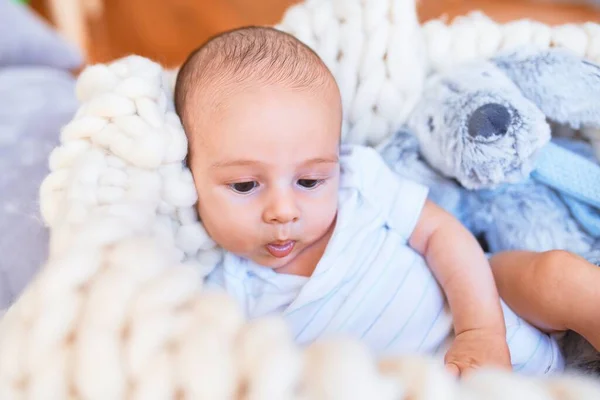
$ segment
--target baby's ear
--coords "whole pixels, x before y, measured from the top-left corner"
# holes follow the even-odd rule
[[[576,129],[586,126],[600,127],[600,66],[585,60],[566,49],[554,48],[541,50],[533,47],[523,47],[509,53],[497,56],[492,61],[509,76],[520,89],[525,97],[534,102],[549,119],[563,124],[567,124]]]

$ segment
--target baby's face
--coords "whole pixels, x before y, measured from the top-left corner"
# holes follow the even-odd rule
[[[307,254],[330,233],[336,218],[340,168],[338,160],[340,135],[341,109],[338,91],[334,87],[312,92],[293,90],[278,86],[249,88],[226,99],[226,104],[218,110],[198,118],[188,129],[188,133],[198,139],[191,142],[190,163],[199,197],[198,201],[200,218],[211,237],[224,249],[264,266],[276,269],[288,266],[300,254]]]

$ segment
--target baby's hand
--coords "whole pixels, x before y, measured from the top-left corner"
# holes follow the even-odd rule
[[[511,362],[510,355],[506,339],[504,334],[488,329],[481,328],[479,329],[474,329],[463,332],[456,336],[450,348],[445,357],[446,368],[457,377],[468,373],[482,366],[490,366],[511,369]]]

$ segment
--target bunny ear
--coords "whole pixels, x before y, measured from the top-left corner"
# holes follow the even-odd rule
[[[600,66],[585,60],[566,49],[554,48],[542,50],[538,48],[524,47],[510,53],[497,56],[492,61],[509,76],[520,89],[524,96],[536,104],[549,119],[563,124],[567,124],[576,129],[586,126],[600,127]]]

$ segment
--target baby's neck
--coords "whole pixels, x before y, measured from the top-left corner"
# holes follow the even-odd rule
[[[337,217],[336,217],[324,235],[314,243],[307,247],[300,253],[289,263],[282,267],[277,269],[278,273],[310,277],[316,268],[324,253],[335,228]]]

